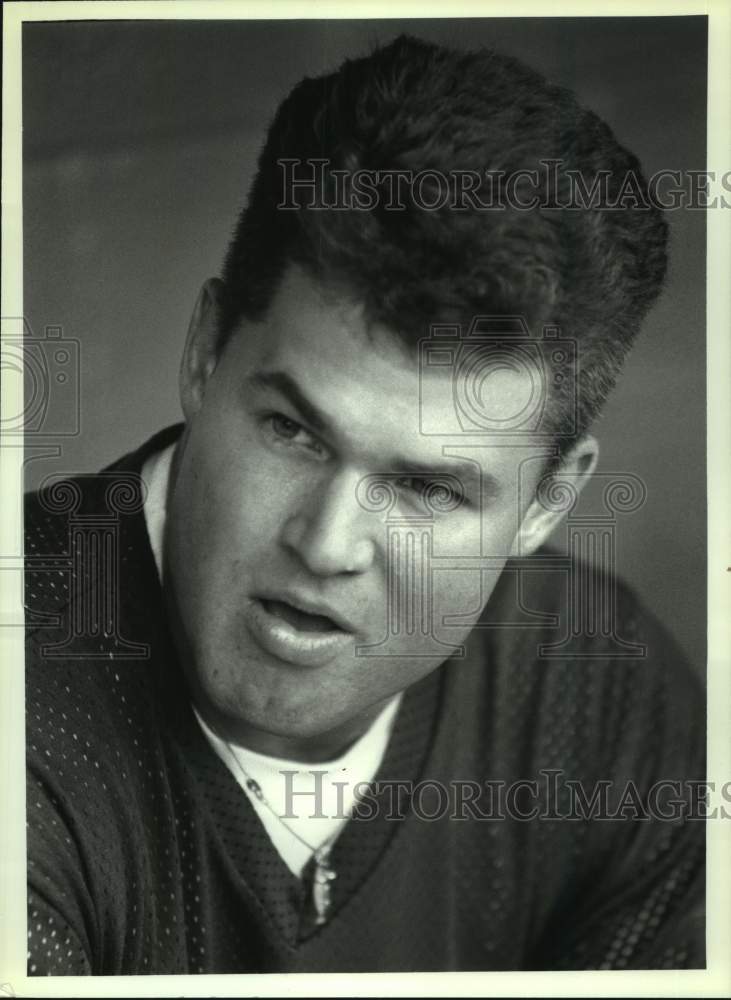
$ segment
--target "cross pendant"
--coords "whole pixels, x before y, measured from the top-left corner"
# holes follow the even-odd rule
[[[321,925],[326,923],[331,903],[331,882],[337,877],[335,872],[329,865],[330,845],[319,848],[314,854],[315,868],[313,875],[313,901],[316,913],[316,924]]]

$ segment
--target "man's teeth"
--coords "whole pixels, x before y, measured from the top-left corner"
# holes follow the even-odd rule
[[[276,616],[281,618],[289,624],[301,631],[314,632],[320,632],[338,630],[338,626],[327,616],[312,614],[302,611],[285,602],[267,599],[261,601],[267,611]]]

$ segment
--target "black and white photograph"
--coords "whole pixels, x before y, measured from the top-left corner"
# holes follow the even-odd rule
[[[23,859],[26,989],[47,978],[181,976],[197,991],[214,975],[341,974],[396,973],[540,973],[535,989],[550,989],[549,972],[702,973],[720,956],[709,923],[708,838],[731,822],[731,776],[708,772],[709,687],[718,603],[709,580],[729,589],[728,527],[712,541],[713,478],[729,457],[709,448],[708,381],[716,371],[708,318],[710,208],[731,208],[731,174],[709,167],[709,16],[698,13],[564,16],[546,4],[544,16],[497,16],[349,16],[245,16],[246,4],[226,16],[129,16],[130,5],[107,3],[108,16],[32,17],[22,23],[22,247],[21,308],[3,308],[3,380],[15,380],[19,405],[2,409],[3,454],[19,460],[18,549],[4,548],[2,581],[23,612],[3,618],[24,678],[25,791]],[[695,994],[678,978],[672,995]]]

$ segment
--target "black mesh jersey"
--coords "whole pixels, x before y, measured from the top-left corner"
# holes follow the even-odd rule
[[[546,657],[538,650],[560,640],[567,599],[565,568],[525,570],[519,562],[508,564],[463,657],[451,659],[405,692],[384,760],[358,813],[348,822],[333,848],[333,906],[325,926],[314,923],[309,869],[297,880],[280,858],[233,776],[215,754],[198,727],[170,635],[141,505],[139,471],[148,455],[176,438],[173,427],[101,474],[74,478],[26,499],[28,832],[28,972],[38,975],[332,971],[412,971],[700,967],[704,965],[704,823],[686,812],[695,782],[704,779],[705,713],[698,683],[669,636],[620,582],[604,581],[616,603],[616,630],[625,644],[643,644],[645,656],[622,658],[616,637],[578,635]]]

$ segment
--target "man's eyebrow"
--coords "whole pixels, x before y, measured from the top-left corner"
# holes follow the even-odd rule
[[[324,432],[332,426],[332,422],[328,416],[307,397],[295,378],[283,371],[260,371],[254,373],[246,380],[249,385],[260,388],[274,390],[284,397],[297,409],[299,413],[313,429],[319,432]]]
[[[482,490],[491,495],[498,493],[499,485],[496,479],[488,473],[483,472],[478,462],[462,461],[449,462],[449,461],[429,463],[428,465],[403,458],[398,461],[399,468],[408,473],[427,478],[433,478],[442,475],[448,475],[457,479],[461,485],[470,484],[479,481]]]

